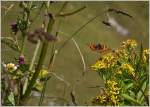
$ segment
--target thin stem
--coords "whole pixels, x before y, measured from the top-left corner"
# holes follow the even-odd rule
[[[38,63],[36,70],[30,82],[29,83],[28,87],[23,97],[24,98],[25,98],[29,96],[34,85],[39,74],[41,69],[44,62],[44,61],[46,54],[48,46],[48,41],[47,41],[43,43],[41,52]]]
[[[75,36],[76,36],[77,32],[78,33],[87,25],[98,17],[99,17],[105,13],[107,11],[103,11],[105,12],[98,14],[94,17],[89,20],[75,31],[66,41],[62,44],[58,50],[59,54],[61,50],[68,42],[70,40]]]
[[[50,71],[52,70],[52,66],[53,66],[56,54],[57,54],[57,51],[55,51],[55,42],[53,42],[51,51],[51,55],[48,67],[48,71]],[[61,24],[62,20],[59,20],[58,27],[56,33],[56,37],[58,37],[59,31]],[[50,70],[50,69],[51,69],[51,70]]]
[[[42,45],[42,47],[39,58],[38,64],[34,74],[33,75],[33,76],[30,82],[29,83],[28,87],[25,93],[23,98],[25,98],[29,96],[35,83],[37,79],[43,64],[45,59],[46,55],[48,49],[49,41],[45,40]],[[49,20],[49,22],[47,28],[47,32],[50,33],[51,33],[54,22],[54,20],[52,16],[53,15],[50,15]]]
[[[25,44],[25,43],[27,36],[24,35],[26,34],[22,32],[23,40],[22,38],[21,50],[20,54],[23,55],[24,54]]]
[[[33,69],[34,64],[36,59],[36,57],[38,53],[38,52],[41,42],[39,39],[38,42],[36,46],[36,49],[35,49],[33,57],[29,68],[29,71],[32,71]]]
[[[68,3],[68,1],[65,1],[58,13],[57,12],[56,17],[58,15],[64,10]]]
[[[70,39],[72,40],[76,47],[81,57],[81,58],[83,65],[84,71],[86,70],[86,66],[85,62],[84,57],[79,46],[75,40],[74,38]],[[63,34],[65,34],[63,35],[70,36],[68,34],[61,31],[59,32]],[[84,74],[85,72],[83,72],[83,76]]]
[[[79,46],[73,37],[72,40],[74,43],[81,57],[83,64],[84,72],[86,70],[86,66],[84,58]]]
[[[82,7],[72,12],[61,14],[61,13],[55,16],[58,17],[64,17],[73,15],[81,11],[87,7],[85,6]]]
[[[40,98],[39,105],[38,103],[39,107],[42,103],[44,98],[45,90],[46,92],[46,87],[48,80],[50,77],[49,78],[48,76],[44,82],[43,88]]]
[[[30,25],[34,23],[36,21],[40,14],[44,5],[44,1],[39,8],[39,9],[33,19],[34,19],[31,23]]]

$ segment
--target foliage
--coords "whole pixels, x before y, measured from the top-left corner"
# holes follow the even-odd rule
[[[98,73],[101,78],[103,78],[103,79],[105,83],[105,87],[103,88],[103,92],[98,96],[92,99],[92,104],[95,105],[143,105],[148,105],[149,98],[148,91],[148,83],[149,85],[148,78],[149,57],[149,50],[147,49],[143,49],[142,42],[140,50],[137,50],[137,42],[134,40],[126,40],[128,41],[124,41],[119,49],[113,50],[110,52],[102,55],[102,56],[96,63],[91,66],[92,69]]]
[[[55,54],[57,54],[57,50],[55,48],[55,41],[57,41],[57,38],[58,32],[57,30],[57,35],[52,35],[51,33],[53,29],[53,25],[55,24],[55,17],[63,17],[70,16],[79,12],[86,8],[85,6],[71,12],[65,13],[62,12],[66,6],[67,2],[64,2],[61,9],[57,13],[53,13],[49,12],[49,7],[51,6],[52,2],[48,1],[43,1],[42,4],[36,4],[35,2],[29,1],[21,1],[19,5],[21,11],[16,20],[16,21],[10,24],[12,37],[8,38],[2,38],[2,43],[6,45],[13,50],[19,53],[18,59],[17,59],[13,62],[3,63],[2,76],[2,105],[8,106],[7,105],[13,106],[20,105],[24,105],[24,104],[29,96],[31,95],[32,91],[36,91],[40,93],[41,93],[41,95],[39,105],[41,105],[43,100],[46,84],[47,80],[51,77],[50,74],[52,67],[52,66],[54,62]],[[26,56],[24,56],[24,50],[27,40],[32,43],[33,43],[37,45],[36,51],[35,49],[34,54],[33,58],[29,64],[26,60]],[[34,31],[29,31],[33,23],[43,9],[44,7],[44,11],[43,22],[40,29],[39,27]],[[51,42],[54,41],[53,44],[53,50],[50,57],[49,66],[47,67],[43,67],[46,56],[48,50],[49,42]],[[38,11],[34,18],[33,10],[38,9]],[[21,41],[18,41],[18,36],[22,36],[21,37]],[[37,57],[38,61],[36,65],[35,60]],[[40,44],[42,48],[40,50]],[[18,34],[19,31],[21,35]],[[64,42],[67,43],[68,41]]]

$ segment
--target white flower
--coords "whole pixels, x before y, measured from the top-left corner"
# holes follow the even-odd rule
[[[17,71],[18,66],[13,63],[9,63],[5,64],[3,62],[3,67],[4,67],[6,71],[11,72],[15,71],[16,69]]]

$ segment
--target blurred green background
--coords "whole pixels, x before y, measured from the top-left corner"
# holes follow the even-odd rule
[[[66,87],[66,85],[61,81],[53,77],[48,81],[48,85],[46,91],[46,96],[53,97],[57,97],[64,98],[70,101],[70,94],[69,94],[73,86],[74,88],[75,96],[77,101],[79,105],[83,105],[90,101],[91,97],[95,96],[99,94],[100,88],[87,88],[93,86],[103,86],[103,81],[98,77],[97,73],[91,70],[90,67],[98,58],[99,54],[93,52],[88,48],[87,44],[92,43],[100,43],[105,44],[109,47],[113,49],[119,47],[122,41],[129,39],[136,39],[139,44],[142,39],[145,48],[148,48],[149,42],[149,16],[148,12],[149,8],[149,5],[147,1],[139,1],[130,2],[132,1],[110,2],[103,1],[95,2],[91,1],[87,2],[83,1],[81,2],[70,2],[64,12],[69,12],[86,5],[86,9],[74,15],[66,17],[62,19],[62,23],[60,28],[59,39],[56,46],[57,48],[72,34],[81,26],[93,17],[99,13],[103,13],[106,9],[111,8],[122,10],[132,15],[133,17],[132,19],[125,16],[113,14],[110,15],[115,18],[120,24],[129,30],[130,34],[127,36],[123,36],[119,34],[113,29],[106,26],[101,21],[106,20],[106,16],[102,14],[102,16],[98,18],[89,24],[79,33],[74,37],[80,48],[82,53],[83,53],[86,65],[86,73],[82,77],[83,67],[82,61],[74,43],[70,40],[65,46],[60,53],[56,58],[54,65],[54,71],[57,75],[62,77],[66,81],[70,84],[70,87]],[[4,1],[0,3],[2,7],[1,9],[2,13],[1,14],[1,36],[6,36],[4,37],[12,36],[10,26],[10,24],[16,20],[18,16],[21,11],[18,5],[18,2],[4,2]],[[2,62],[10,62],[14,61],[14,57],[18,57],[18,54],[10,49],[5,45],[2,44]],[[30,62],[36,45],[30,44],[32,43],[27,42],[25,55],[27,59],[26,62]],[[44,16],[42,12],[37,18],[30,30],[33,30],[37,28],[41,27]],[[51,5],[50,12],[55,13],[61,8],[63,2],[56,2]],[[37,104],[37,100],[31,99],[27,105],[33,105]],[[53,35],[56,32],[58,24],[58,20],[56,17],[56,23],[53,30]],[[45,67],[48,64],[50,52],[50,46],[45,63]],[[8,7],[12,4],[14,5],[5,15],[6,9],[3,7]],[[45,98],[45,104],[51,102]],[[34,17],[37,11],[34,11],[32,15],[30,15]],[[34,2],[38,4],[41,4],[41,2]],[[20,37],[20,33],[16,36]]]

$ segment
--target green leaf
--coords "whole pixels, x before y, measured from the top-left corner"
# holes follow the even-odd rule
[[[137,101],[137,100],[126,94],[125,94],[120,95],[125,99],[131,102],[138,104],[139,105],[143,105]]]
[[[43,88],[43,84],[41,82],[37,82],[34,86],[34,90],[40,92],[42,92]]]
[[[26,78],[23,86],[23,96],[27,88],[28,82],[28,78]]]
[[[147,86],[147,81],[144,81],[142,85],[141,87],[140,85],[141,89],[141,90],[140,89],[138,93],[137,94],[137,99],[140,100],[141,100],[141,97],[144,96],[142,92],[141,91],[142,90],[144,92]]]
[[[10,95],[8,97],[9,102],[14,106],[15,106],[15,100],[13,92],[10,92]]]
[[[6,45],[13,50],[19,52],[20,51],[18,47],[19,46],[15,44],[13,40],[4,38],[1,39],[1,43],[2,43]]]
[[[129,84],[125,86],[126,90],[132,87],[133,87],[133,83],[129,83]]]
[[[19,67],[19,69],[23,72],[25,72],[29,70],[29,64],[21,64]]]

